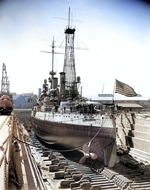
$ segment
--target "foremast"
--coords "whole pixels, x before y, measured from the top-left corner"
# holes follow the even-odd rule
[[[72,28],[70,25],[70,8],[69,6],[68,21],[68,25],[65,30],[65,51],[64,64],[63,71],[65,74],[65,87],[66,91],[68,88],[68,91],[73,84],[74,83],[76,83],[76,75],[75,64],[74,47],[75,28]]]

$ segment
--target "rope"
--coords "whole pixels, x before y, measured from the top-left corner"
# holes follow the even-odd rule
[[[25,144],[29,146],[37,147],[37,146],[30,144],[18,139],[17,137],[13,136],[14,138],[20,142]],[[56,150],[58,151],[62,151],[62,152],[66,151],[67,152],[77,150],[81,147],[83,146],[79,146],[79,147],[73,149],[65,150]],[[54,150],[55,150],[55,149],[54,148]]]
[[[95,139],[97,135],[98,135],[102,128],[102,126],[103,126],[105,121],[102,123],[102,125],[96,134],[93,136],[95,137],[93,137],[87,142],[82,145],[80,145],[80,146],[73,149],[65,150],[58,150],[56,151],[63,152],[70,152],[76,150],[80,150],[80,148],[81,148],[85,145],[90,143],[94,140],[92,139]]]
[[[25,142],[21,140],[20,140],[16,137],[13,135],[14,138],[20,142],[30,146],[37,147],[33,145]]]
[[[105,121],[103,119],[103,122],[100,128],[96,134],[95,133],[94,137],[91,138],[88,142],[84,143],[84,144],[72,149],[64,150],[58,150],[56,151],[63,152],[69,152],[77,150],[81,150],[79,149],[81,148],[86,144],[88,144],[92,142],[93,140],[94,139],[95,139],[97,135],[98,135],[101,130],[103,125],[104,125]],[[21,140],[20,141],[17,137],[13,136],[14,138],[18,140],[18,141],[27,145],[30,146],[37,147],[33,145],[25,142]],[[54,150],[56,150],[55,148]]]
[[[94,137],[95,139],[97,135],[98,135],[102,128],[105,122],[106,121],[104,121],[101,126],[101,127],[95,135],[89,142],[88,142],[84,144],[91,143],[94,139]]]

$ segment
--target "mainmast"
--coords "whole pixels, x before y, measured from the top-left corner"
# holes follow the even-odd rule
[[[50,71],[50,74],[52,77],[53,80],[55,74],[56,74],[54,71],[54,54],[55,52],[54,47],[55,49],[54,42],[54,38],[53,36],[52,49],[52,71]]]
[[[52,70],[48,73],[51,75],[51,79],[49,76],[49,82],[51,83],[51,87],[49,88],[53,88],[54,86],[54,79],[55,81],[54,75],[56,75],[56,72],[54,72],[54,54],[59,54],[56,52],[55,51],[54,37],[53,35],[53,39],[51,47],[52,47],[52,51],[51,52],[47,51],[42,51],[40,52],[48,53],[52,53]],[[43,84],[44,88],[43,86],[44,90],[47,91],[46,88],[47,90],[47,81],[45,78],[44,82],[44,86]]]
[[[70,8],[69,6],[68,18],[68,26],[70,29]]]
[[[76,75],[75,64],[74,47],[75,28],[72,28],[70,25],[70,8],[69,6],[68,19],[68,25],[65,30],[65,52],[64,65],[63,72],[65,72],[65,87],[66,89],[70,89],[70,88],[74,83],[76,86]]]

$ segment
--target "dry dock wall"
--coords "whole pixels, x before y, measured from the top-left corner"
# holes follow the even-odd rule
[[[124,145],[130,148],[133,148],[138,150],[143,151],[150,154],[150,114],[144,114],[126,113],[122,112],[121,114],[116,115],[116,129],[117,141],[117,145],[121,146],[125,146]]]

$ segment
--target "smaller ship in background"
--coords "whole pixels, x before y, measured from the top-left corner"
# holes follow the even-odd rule
[[[113,167],[116,162],[116,144],[115,123],[114,119],[112,115],[103,115],[97,110],[99,106],[98,103],[83,101],[84,98],[80,95],[78,91],[78,87],[80,83],[80,77],[76,77],[75,63],[74,50],[74,46],[75,28],[70,27],[70,22],[68,22],[68,25],[65,30],[65,50],[64,65],[63,72],[60,72],[60,83],[58,86],[58,78],[53,76],[56,74],[53,69],[54,63],[54,40],[52,46],[52,71],[50,72],[51,78],[49,78],[50,88],[49,87],[46,80],[44,80],[43,89],[43,93],[39,99],[39,105],[35,106],[34,107],[31,115],[33,127],[36,135],[44,142],[48,144],[52,144],[55,143],[62,146],[65,149],[75,149],[80,151],[83,153],[83,157],[80,159],[80,163],[83,163],[87,158],[96,159],[100,162],[104,163],[106,166]],[[70,20],[70,7],[69,12],[68,20]]]
[[[3,115],[10,115],[13,110],[13,104],[11,98],[7,95],[2,95],[0,99],[0,114]]]

